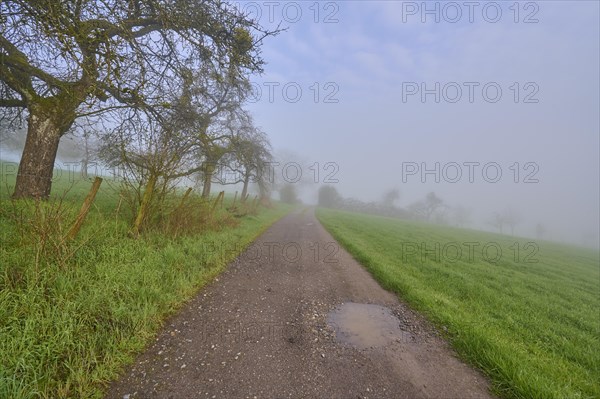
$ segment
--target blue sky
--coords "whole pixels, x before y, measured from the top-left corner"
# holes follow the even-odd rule
[[[263,90],[259,101],[249,106],[278,151],[292,151],[306,164],[336,162],[339,166],[338,190],[344,195],[377,200],[387,188],[397,187],[402,191],[401,206],[422,197],[427,191],[436,191],[451,204],[466,204],[474,209],[474,219],[484,220],[493,212],[508,207],[519,209],[524,218],[520,231],[526,235],[539,220],[546,220],[557,236],[579,236],[584,230],[598,234],[599,168],[599,2],[590,1],[496,2],[477,2],[471,23],[464,2],[455,2],[464,14],[458,23],[447,22],[456,15],[450,6],[437,24],[430,13],[422,22],[422,2],[378,1],[318,2],[319,16],[315,23],[315,2],[253,2],[262,12],[262,22],[269,27],[280,21],[289,30],[265,42],[262,53],[267,62],[264,75],[254,80]],[[400,179],[403,162],[427,163],[497,162],[507,177],[492,185],[483,181],[454,183],[413,180],[405,183]],[[513,163],[535,162],[539,167],[538,184],[515,184],[508,176]],[[403,97],[409,83],[434,88],[436,82],[449,89],[437,104],[432,93],[423,102],[419,94]],[[488,83],[489,100],[498,86],[503,93],[497,102],[487,102],[481,90]],[[298,86],[303,93],[297,102],[286,101],[282,88],[287,87],[289,99],[297,98]],[[456,104],[445,100],[455,98],[455,84],[464,91]],[[473,102],[468,102],[468,82],[475,84]],[[426,2],[427,9],[442,8],[448,3]],[[305,191],[306,200],[314,199],[315,186]],[[492,23],[497,7],[503,12],[498,22]],[[268,98],[268,85],[274,86],[272,101]],[[273,8],[273,24],[269,24],[269,7]],[[323,23],[328,14],[338,22]],[[526,17],[537,19],[537,23],[523,23]],[[325,103],[326,94],[338,103]],[[520,10],[517,24],[514,20],[516,7]],[[524,103],[527,95],[538,103]],[[314,98],[317,86],[320,96]]]

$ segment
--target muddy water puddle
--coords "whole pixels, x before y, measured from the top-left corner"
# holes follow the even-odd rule
[[[362,349],[381,347],[387,346],[393,342],[410,342],[414,337],[408,332],[402,329],[401,322],[392,312],[389,308],[377,305],[347,302],[337,307],[328,314],[328,323],[335,331],[337,341]]]

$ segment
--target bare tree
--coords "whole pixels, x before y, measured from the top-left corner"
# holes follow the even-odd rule
[[[201,196],[207,199],[210,195],[213,180],[219,178],[214,176],[220,166],[219,163],[223,157],[229,150],[227,141],[225,137],[218,139],[211,138],[208,134],[203,137],[204,139],[202,157],[203,158],[201,166],[200,173],[202,184],[202,192]]]
[[[514,230],[516,226],[521,222],[521,218],[518,212],[511,208],[506,208],[505,210],[499,213],[494,213],[492,220],[487,222],[495,228],[501,233],[503,233],[504,226],[508,226],[511,230],[511,235],[514,235]]]
[[[417,219],[421,219],[429,221],[431,220],[433,214],[444,205],[444,201],[433,192],[427,194],[424,200],[418,201],[410,205],[408,209],[411,214]]]
[[[239,71],[261,72],[263,62],[258,52],[263,37],[277,32],[267,32],[232,6],[218,0],[139,0],[135,1],[113,0],[39,0],[5,0],[0,3],[0,19],[3,23],[0,38],[0,109],[5,110],[4,117],[26,109],[28,129],[13,198],[29,197],[46,198],[50,195],[53,167],[60,139],[80,116],[102,114],[108,109],[131,107],[152,112],[158,119],[163,98],[155,95],[156,87],[169,86],[178,69],[184,66],[195,68],[209,61],[222,65],[236,64]]]
[[[201,173],[203,184],[202,197],[208,197],[213,177],[219,161],[229,150],[231,140],[237,129],[236,122],[243,113],[240,107],[249,86],[247,77],[238,73],[236,64],[231,64],[225,67],[208,62],[195,73],[187,68],[178,69],[178,78],[171,87],[163,87],[156,91],[165,102],[163,117],[157,118],[153,112],[143,112],[133,109],[122,111],[122,125],[107,137],[104,156],[112,165],[124,167],[130,182],[129,186],[138,188],[139,207],[133,229],[134,233],[139,234],[157,192],[164,194],[176,179],[197,173]]]
[[[222,177],[223,167],[226,162],[223,161],[226,156],[233,151],[232,144],[234,137],[237,133],[239,126],[233,112],[225,119],[213,119],[212,125],[205,130],[199,132],[197,137],[199,145],[199,149],[197,157],[199,175],[199,179],[202,187],[202,198],[208,198],[210,194],[213,181],[214,182],[226,184]]]
[[[497,232],[503,233],[503,229],[506,223],[505,222],[504,216],[500,213],[494,213],[491,220],[487,223],[489,224],[493,227],[499,231]]]
[[[235,137],[240,134],[251,118],[242,108],[243,103],[252,90],[247,76],[239,73],[239,68],[235,65],[224,66],[217,64],[206,63],[196,71],[182,69],[182,77],[184,90],[178,102],[176,116],[177,124],[183,126],[195,140],[196,146],[197,167],[202,185],[202,197],[207,198],[210,194],[212,182],[220,180],[217,175],[221,159],[232,151],[232,143]]]
[[[194,140],[179,129],[169,128],[165,125],[157,122],[143,114],[130,111],[131,115],[123,120],[122,124],[105,137],[105,143],[101,151],[102,157],[109,166],[118,167],[126,185],[135,191],[138,204],[136,215],[133,225],[133,231],[135,235],[139,234],[149,214],[153,203],[156,199],[157,193],[165,194],[174,180],[192,173],[185,166],[192,162],[192,150],[194,146]]]
[[[233,182],[243,184],[242,188],[241,197],[242,203],[246,199],[250,183],[253,182],[258,184],[264,188],[269,184],[271,174],[269,168],[273,158],[271,151],[271,146],[265,133],[253,125],[251,118],[246,118],[238,134],[233,137],[228,168],[240,177]],[[264,199],[264,191],[261,195],[261,199]]]
[[[82,142],[83,146],[82,151],[81,166],[80,164],[82,178],[88,179],[88,169],[90,162],[92,162],[96,155],[98,150],[97,144],[94,140],[95,136],[93,131],[88,129],[84,129],[82,133]]]
[[[515,210],[512,208],[508,208],[503,212],[502,217],[504,220],[504,224],[508,226],[509,227],[511,231],[511,235],[514,235],[514,231],[516,226],[521,222],[521,217],[519,213]]]
[[[98,139],[98,133],[93,125],[89,125],[85,126],[81,125],[73,128],[62,139],[58,148],[57,154],[57,158],[68,164],[74,164],[74,170],[76,165],[79,166],[81,177],[88,180],[88,169],[94,162],[98,160],[101,143]]]

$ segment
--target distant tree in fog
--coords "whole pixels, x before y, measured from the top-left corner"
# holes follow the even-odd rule
[[[295,184],[287,183],[289,184],[285,184],[280,188],[279,192],[280,196],[280,200],[285,203],[294,204],[299,203],[299,201],[296,189],[294,185]]]
[[[513,209],[512,208],[508,208],[503,212],[502,216],[504,219],[504,223],[509,227],[511,231],[511,235],[514,235],[514,230],[517,224],[521,223],[521,217],[519,213]]]
[[[433,192],[427,194],[424,200],[418,201],[410,205],[408,209],[412,216],[416,219],[430,221],[434,213],[444,205],[444,201]]]
[[[382,202],[383,206],[389,208],[393,208],[400,197],[400,192],[398,189],[394,188],[384,193],[382,200]]]
[[[501,233],[503,233],[504,227],[507,226],[511,229],[511,235],[514,235],[514,230],[516,226],[521,222],[521,215],[512,208],[508,208],[502,212],[498,213],[494,213],[492,220],[488,222],[491,226],[497,229]]]
[[[469,224],[470,224],[471,220],[470,221],[471,215],[471,211],[472,210],[460,205],[452,208],[452,218],[455,225],[459,227],[464,227]]]
[[[336,188],[330,185],[324,185],[319,188],[318,195],[318,202],[319,206],[330,208],[335,208],[339,207],[342,201],[341,197],[337,191]]]
[[[57,158],[65,162],[79,163],[80,172],[83,179],[87,179],[89,166],[99,159],[99,155],[101,144],[98,138],[98,134],[92,126],[83,127],[79,126],[64,137],[61,141],[58,150]]]
[[[496,229],[499,233],[503,233],[503,230],[505,223],[503,216],[499,213],[494,213],[492,219],[487,223]]]

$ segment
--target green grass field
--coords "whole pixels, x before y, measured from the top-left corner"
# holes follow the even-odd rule
[[[257,215],[240,217],[237,225],[228,224],[197,234],[182,236],[176,239],[154,232],[137,239],[129,238],[127,234],[131,220],[122,209],[118,212],[118,183],[105,180],[79,236],[72,243],[62,244],[57,241],[70,225],[91,185],[89,180],[73,181],[64,173],[53,184],[53,200],[36,208],[33,202],[13,201],[8,200],[15,175],[2,163],[5,174],[1,176],[0,199],[0,398],[86,398],[101,397],[104,386],[152,340],[166,318],[177,310],[204,285],[220,273],[229,261],[272,223],[292,209],[279,203],[274,209],[261,209]],[[60,214],[55,213],[59,203],[56,197],[63,197]]]
[[[439,327],[464,359],[484,371],[492,379],[494,391],[503,398],[600,398],[600,259],[597,251],[482,232],[323,209],[318,209],[317,216],[329,232],[359,261],[367,268],[383,287],[394,292],[424,314]]]

